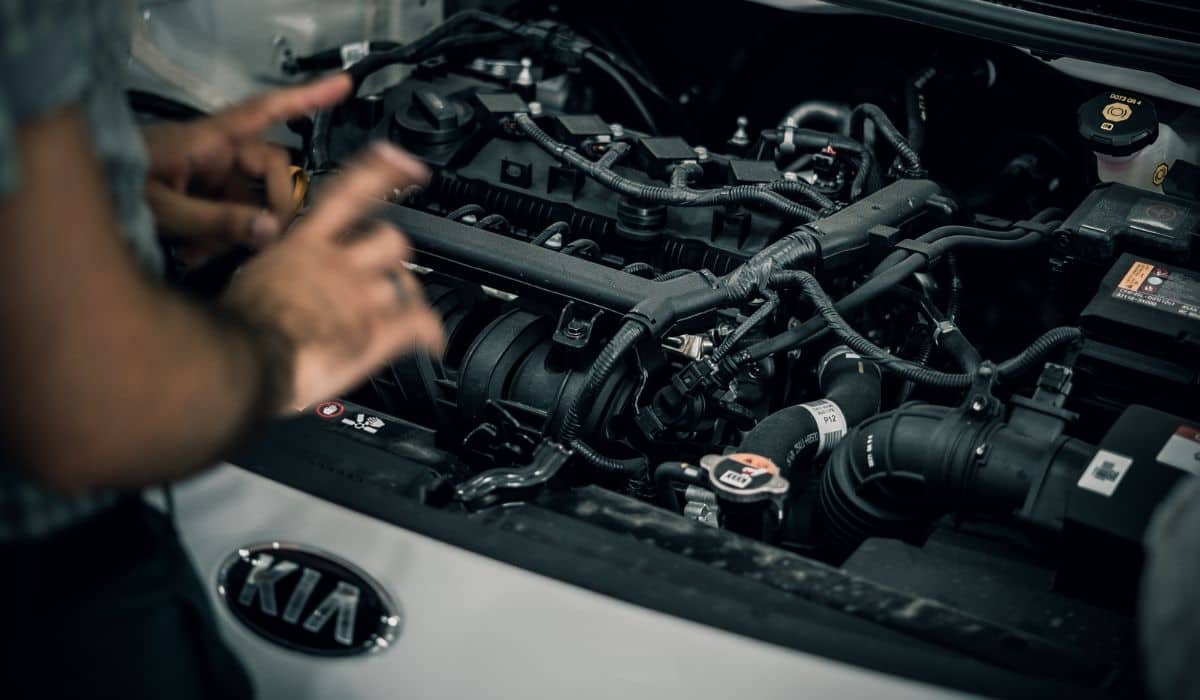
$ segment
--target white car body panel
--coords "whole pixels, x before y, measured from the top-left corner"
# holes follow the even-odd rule
[[[262,700],[425,698],[691,698],[877,698],[962,698],[960,694],[757,641],[633,605],[495,561],[363,515],[227,464],[175,487],[175,508],[182,539],[209,591],[225,638],[250,670]],[[391,649],[360,657],[323,658],[290,651],[254,634],[231,615],[215,589],[220,562],[241,546],[268,541],[293,542],[320,548],[350,561],[373,577],[399,605],[405,622]]]

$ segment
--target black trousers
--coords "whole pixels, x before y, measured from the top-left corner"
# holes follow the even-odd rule
[[[0,697],[15,698],[230,699],[253,698],[249,676],[220,638],[205,591],[168,518],[136,498],[127,498],[113,509],[48,539],[0,545],[1,590],[9,589],[4,606],[10,612],[0,628],[15,623],[5,634],[12,649],[0,658],[0,668],[14,664],[0,676]]]

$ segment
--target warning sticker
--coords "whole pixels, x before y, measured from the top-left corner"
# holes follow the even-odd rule
[[[1139,261],[1134,263],[1120,282],[1119,287],[1122,289],[1134,291],[1138,290],[1154,268],[1154,266],[1148,263]]]
[[[1166,441],[1156,458],[1158,462],[1189,472],[1195,475],[1200,475],[1200,429],[1187,425],[1181,425]]]
[[[1123,277],[1113,293],[1115,299],[1146,306],[1192,319],[1200,320],[1200,278],[1187,272],[1142,261],[1135,261]]]
[[[344,405],[336,401],[330,401],[319,404],[313,411],[320,417],[326,419],[332,419],[341,416],[344,412]]]
[[[1104,450],[1099,450],[1081,476],[1078,482],[1078,487],[1095,492],[1106,497],[1112,496],[1124,475],[1132,464],[1132,459],[1126,456]]]
[[[357,430],[365,432],[369,434],[376,434],[386,426],[386,422],[379,417],[363,413],[359,413],[352,419],[348,417],[341,420],[341,423]]]

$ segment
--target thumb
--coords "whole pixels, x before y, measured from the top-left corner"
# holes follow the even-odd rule
[[[282,227],[277,217],[265,210],[244,204],[206,200],[176,191],[161,183],[151,182],[146,185],[145,197],[156,218],[159,231],[166,237],[178,239],[205,239],[260,248],[269,244],[279,237]]]

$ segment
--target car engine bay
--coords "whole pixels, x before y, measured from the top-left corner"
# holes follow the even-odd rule
[[[370,140],[389,139],[426,162],[434,176],[426,188],[397,194],[378,214],[408,235],[428,300],[444,319],[448,342],[444,356],[401,358],[344,400],[320,405],[300,421],[396,457],[409,466],[380,467],[375,476],[426,507],[489,522],[531,503],[1009,669],[1086,688],[1121,689],[1134,674],[1132,622],[1150,517],[1174,485],[1200,469],[1200,110],[1071,77],[1018,49],[878,17],[796,16],[761,7],[748,17],[677,20],[671,7],[654,10],[620,47],[609,41],[625,19],[593,9],[560,7],[556,14],[460,12],[409,45],[370,44],[350,63],[342,50],[286,58],[285,69],[299,76],[345,67],[359,86],[385,67],[409,65],[407,78],[377,92],[368,90],[300,128],[310,192]],[[766,18],[780,22],[763,37],[748,29]],[[719,40],[711,24],[732,22]]]

